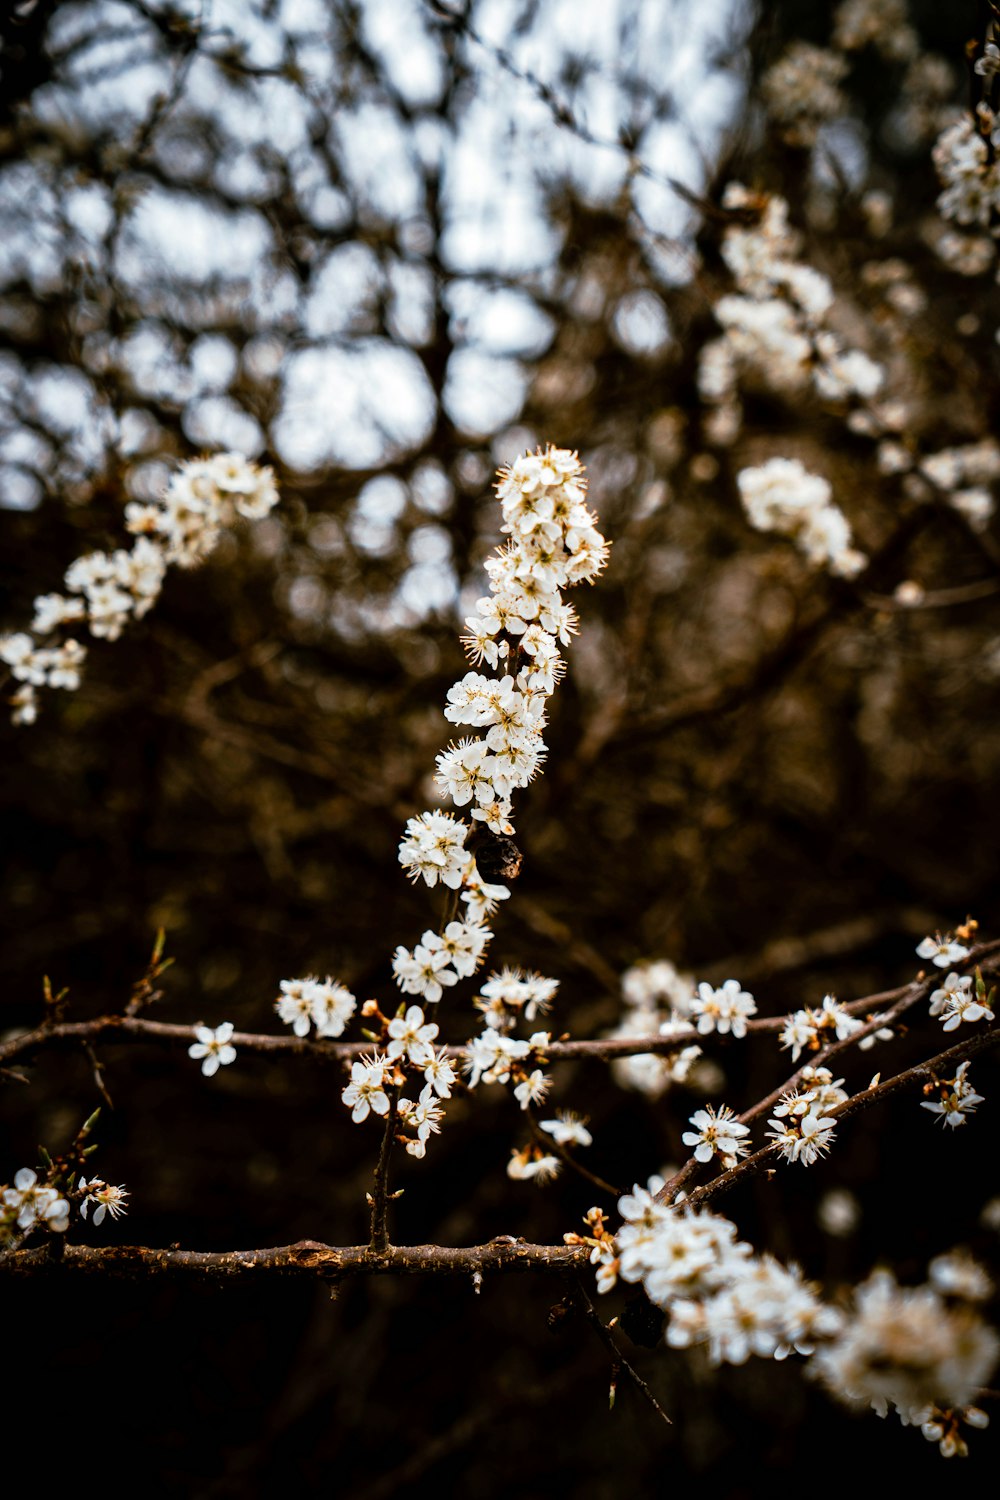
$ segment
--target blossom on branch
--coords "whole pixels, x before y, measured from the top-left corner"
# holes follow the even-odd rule
[[[224,1022],[214,1029],[201,1025],[195,1027],[196,1042],[188,1048],[188,1055],[195,1060],[202,1060],[202,1074],[207,1077],[213,1076],[221,1066],[231,1064],[236,1058],[236,1049],[231,1043],[234,1027],[233,1023]]]

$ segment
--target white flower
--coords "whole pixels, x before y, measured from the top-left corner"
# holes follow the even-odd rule
[[[956,1250],[933,1258],[928,1268],[930,1282],[939,1293],[972,1302],[989,1300],[993,1294],[993,1282],[985,1270],[965,1252]]]
[[[472,1039],[468,1045],[465,1066],[470,1075],[469,1086],[475,1088],[481,1079],[488,1083],[506,1083],[509,1079],[512,1062],[527,1057],[531,1049],[531,1043],[508,1037],[492,1028],[487,1028],[482,1034]]]
[[[461,898],[468,906],[467,918],[470,923],[478,925],[495,912],[500,901],[509,899],[510,891],[507,886],[500,884],[491,884],[484,881],[474,864],[465,874],[465,887]]]
[[[304,1037],[308,1034],[312,1020],[312,1005],[311,988],[314,982],[310,979],[281,981],[280,986],[283,993],[275,1003],[275,1009],[280,1019],[291,1026],[296,1036]]]
[[[69,1225],[70,1205],[53,1186],[38,1185],[37,1174],[31,1169],[23,1168],[16,1173],[12,1187],[4,1189],[0,1198],[5,1210],[0,1223],[14,1221],[18,1229],[26,1234],[38,1226],[58,1233],[65,1232]]]
[[[335,1037],[342,1035],[347,1023],[355,1012],[357,1004],[355,996],[343,985],[334,981],[328,976],[324,983],[317,980],[309,981],[309,998],[312,1017],[318,1038]]]
[[[436,1094],[441,1098],[450,1097],[451,1087],[457,1080],[457,1074],[451,1060],[443,1049],[432,1055],[423,1068],[423,1075]]]
[[[235,1061],[236,1051],[230,1040],[234,1032],[234,1025],[229,1022],[222,1022],[215,1030],[200,1024],[194,1028],[197,1041],[188,1048],[188,1055],[195,1060],[202,1059],[202,1074],[207,1077],[213,1076],[222,1065],[227,1065]]]
[[[432,949],[418,943],[412,953],[401,945],[397,947],[393,962],[393,969],[397,983],[404,993],[422,995],[429,1004],[440,1000],[444,988],[457,984],[458,976],[448,967],[449,954],[441,949]]]
[[[85,607],[82,601],[53,593],[36,597],[34,601],[34,614],[31,624],[31,631],[40,636],[45,636],[62,624],[81,620],[86,615]]]
[[[514,1180],[535,1180],[539,1185],[554,1178],[559,1174],[562,1164],[556,1156],[537,1153],[535,1148],[529,1146],[520,1151],[514,1150],[507,1166],[507,1175]]]
[[[938,1116],[942,1125],[952,1128],[957,1128],[965,1124],[965,1116],[976,1111],[978,1104],[984,1101],[984,1097],[975,1092],[967,1077],[968,1061],[960,1064],[953,1079],[939,1081],[940,1097],[938,1101],[921,1101],[921,1106]]]
[[[704,1163],[710,1161],[717,1153],[721,1158],[726,1169],[736,1164],[737,1159],[748,1154],[748,1147],[741,1138],[749,1134],[749,1127],[739,1122],[734,1113],[728,1106],[722,1105],[717,1112],[712,1106],[696,1111],[690,1118],[689,1122],[696,1130],[682,1134],[683,1144],[694,1148],[695,1160]]]
[[[572,1112],[566,1111],[557,1111],[556,1118],[539,1122],[540,1129],[552,1135],[557,1145],[574,1145],[585,1147],[592,1144],[592,1135],[585,1127],[585,1121]]]
[[[969,948],[955,941],[950,934],[943,938],[937,933],[934,938],[925,937],[917,947],[916,952],[919,957],[932,960],[935,966],[945,968],[969,956]]]
[[[548,1011],[558,988],[558,981],[546,978],[534,972],[526,972],[517,967],[507,967],[491,974],[482,986],[474,1002],[477,1008],[484,1012],[497,1006],[501,1013],[506,1009],[509,1013],[508,1021],[521,1014],[530,1023],[538,1015]]]
[[[720,1034],[732,1033],[735,1038],[745,1037],[747,1020],[756,1014],[757,1008],[752,994],[742,990],[738,981],[729,979],[717,990],[705,982],[699,983],[697,995],[690,1000],[691,1015],[697,1018],[697,1029],[700,1034],[706,1034],[716,1031]]]
[[[515,1087],[514,1092],[522,1110],[526,1110],[531,1104],[541,1102],[551,1085],[551,1078],[547,1077],[541,1069],[535,1069],[525,1080]]]
[[[92,1223],[96,1227],[101,1224],[106,1214],[115,1220],[126,1213],[126,1201],[129,1195],[123,1185],[113,1186],[96,1177],[89,1182],[81,1175],[78,1184],[78,1192],[85,1194],[80,1205],[81,1217],[86,1220],[90,1204],[95,1205]]]
[[[975,1022],[982,1019],[993,1020],[995,1015],[986,1002],[985,996],[982,1000],[974,993],[972,975],[961,976],[953,972],[945,979],[943,987],[934,991],[930,998],[930,1015],[941,1016],[944,1031],[953,1031],[963,1022]]]
[[[443,936],[426,930],[422,938],[423,948],[443,951],[458,977],[470,977],[475,971],[485,949],[493,937],[493,933],[482,925],[453,921],[447,924]]]
[[[356,1124],[364,1121],[370,1112],[382,1116],[389,1112],[390,1102],[384,1088],[387,1058],[376,1054],[371,1057],[363,1058],[351,1064],[351,1081],[342,1092],[342,1101],[352,1109],[352,1119]]]
[[[414,1066],[423,1067],[432,1061],[434,1056],[433,1041],[440,1029],[436,1023],[425,1023],[423,1010],[418,1006],[410,1006],[402,1017],[398,1016],[389,1022],[388,1031],[390,1039],[386,1055],[391,1060],[405,1056]]]
[[[406,1129],[415,1131],[416,1139],[407,1141],[406,1148],[409,1154],[422,1158],[425,1154],[426,1143],[431,1133],[440,1133],[440,1122],[444,1113],[437,1096],[431,1086],[427,1084],[421,1092],[418,1101],[414,1103],[407,1099],[400,1099],[398,1109]]]
[[[1000,47],[991,41],[986,43],[983,53],[974,65],[974,72],[978,75],[988,79],[1000,72]]]
[[[466,738],[437,755],[438,770],[434,779],[459,807],[474,801],[487,805],[495,799],[496,793],[492,783],[494,761],[485,741],[475,738]]]

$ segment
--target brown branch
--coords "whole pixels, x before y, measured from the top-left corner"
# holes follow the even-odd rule
[[[586,1246],[534,1245],[510,1236],[501,1236],[484,1245],[459,1248],[424,1245],[387,1248],[376,1252],[370,1246],[334,1247],[310,1239],[275,1248],[213,1252],[133,1246],[99,1247],[65,1244],[59,1267],[60,1271],[140,1280],[171,1275],[229,1281],[265,1273],[303,1279],[336,1279],[350,1275],[403,1274],[445,1276],[539,1271],[563,1273],[586,1262],[589,1251]],[[48,1243],[36,1247],[0,1253],[0,1275],[39,1274],[53,1267]]]
[[[899,1092],[933,1082],[935,1077],[946,1076],[954,1066],[1000,1042],[1000,1027],[995,1025],[980,1031],[922,1063],[913,1066],[852,1096],[841,1104],[831,1108],[828,1113],[839,1120],[864,1110]],[[762,1148],[710,1182],[694,1189],[685,1200],[686,1205],[698,1206],[767,1167],[778,1158],[779,1148],[775,1143]],[[662,1201],[670,1186],[669,1182],[657,1197]]]
[[[126,1014],[104,1016],[81,1022],[44,1023],[0,1044],[0,1067],[48,1045],[91,1043],[98,1039],[146,1040],[188,1045],[196,1039],[194,1026],[160,1022]],[[644,1054],[667,1055],[690,1043],[706,1039],[693,1028],[682,1035],[569,1040],[554,1040],[545,1046],[545,1057],[551,1061],[594,1059],[605,1061]],[[339,1042],[265,1033],[235,1032],[231,1042],[239,1049],[261,1055],[308,1056],[325,1062],[350,1062],[370,1051],[370,1042]],[[913,983],[846,1002],[843,1008],[852,1014],[881,1011],[908,996],[928,995],[943,982],[943,973],[939,971]],[[1000,939],[977,945],[965,960],[952,966],[957,971],[968,971],[979,965],[987,971],[1000,965]],[[747,1023],[748,1034],[781,1031],[788,1021],[787,1012],[778,1016],[754,1018]],[[453,1043],[444,1049],[451,1058],[465,1058],[467,1047]],[[884,1018],[847,1040],[852,1041],[888,1023]],[[732,1039],[710,1032],[710,1038],[725,1044]],[[833,1055],[845,1045],[839,1043],[822,1055]],[[823,1061],[819,1054],[809,1060],[814,1063]]]
[[[374,1193],[370,1195],[371,1213],[371,1229],[370,1250],[374,1253],[384,1253],[389,1247],[387,1226],[388,1190],[388,1168],[395,1133],[399,1087],[394,1085],[388,1091],[389,1109],[385,1119],[385,1124],[380,1152],[374,1175]]]

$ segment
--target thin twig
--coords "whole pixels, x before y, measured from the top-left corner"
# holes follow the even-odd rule
[[[377,1254],[383,1253],[389,1246],[387,1226],[388,1186],[389,1162],[395,1133],[399,1087],[393,1086],[387,1090],[389,1105],[379,1157],[374,1174],[373,1193],[371,1197],[371,1229],[370,1250]]]
[[[90,1043],[85,1041],[83,1045],[83,1049],[91,1065],[96,1087],[102,1098],[109,1109],[114,1110],[113,1101],[105,1084],[101,1068],[95,1052]]]
[[[196,1039],[194,1026],[152,1021],[139,1016],[106,1015],[88,1021],[42,1024],[0,1044],[0,1066],[50,1045],[77,1044],[82,1040],[115,1039],[158,1041],[187,1046]],[[594,1059],[604,1061],[646,1054],[669,1055],[695,1040],[705,1040],[693,1029],[680,1035],[570,1040],[553,1040],[543,1048],[549,1061]],[[369,1042],[338,1042],[264,1033],[235,1032],[231,1040],[236,1048],[264,1055],[299,1055],[332,1062],[350,1062],[370,1051]],[[923,980],[847,1002],[842,1007],[853,1015],[882,1010],[914,992],[914,984],[921,986],[918,995],[929,994],[941,981],[937,973]],[[979,965],[988,973],[1000,964],[1000,940],[977,945],[965,960],[954,965],[955,971],[968,971]],[[747,1034],[781,1031],[788,1022],[787,1012],[775,1017],[757,1017],[747,1022]],[[451,1044],[444,1049],[451,1058],[463,1059],[467,1054],[467,1046]],[[887,1023],[884,1019],[871,1024],[874,1031]],[[729,1038],[715,1036],[713,1040],[726,1044]]]
[[[624,1190],[610,1183],[591,1171],[571,1155],[563,1145],[558,1142],[547,1132],[543,1132],[535,1116],[534,1111],[529,1108],[526,1113],[527,1123],[535,1140],[549,1152],[555,1155],[568,1167],[601,1191],[617,1199]]]
[[[610,1328],[603,1323],[581,1282],[578,1278],[573,1278],[572,1293],[588,1321],[612,1355],[614,1371],[623,1371],[667,1425],[673,1425],[672,1420],[663,1409],[649,1386],[631,1364],[622,1352]]]

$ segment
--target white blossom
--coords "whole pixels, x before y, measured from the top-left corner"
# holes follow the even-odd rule
[[[715,1155],[719,1155],[726,1169],[734,1166],[738,1158],[747,1155],[749,1148],[742,1138],[749,1134],[749,1127],[739,1122],[731,1109],[723,1104],[717,1112],[711,1105],[697,1111],[689,1118],[694,1130],[683,1134],[681,1139],[685,1145],[694,1148],[694,1156],[697,1161],[704,1163],[712,1160]]]
[[[111,1185],[96,1177],[88,1182],[85,1176],[80,1176],[76,1191],[84,1195],[80,1207],[81,1217],[86,1220],[90,1206],[94,1205],[93,1222],[95,1227],[99,1227],[107,1214],[114,1220],[126,1214],[126,1204],[129,1194],[123,1185]]]
[[[388,1025],[389,1042],[386,1055],[389,1060],[405,1057],[413,1066],[424,1067],[434,1058],[433,1041],[439,1030],[437,1023],[425,1023],[423,1010],[415,1005],[407,1008],[404,1015],[395,1017]]]
[[[969,956],[970,951],[968,947],[954,940],[950,934],[943,937],[937,933],[933,938],[929,936],[924,938],[916,949],[917,956],[932,960],[935,966],[945,968]]]
[[[188,1048],[188,1055],[195,1060],[202,1060],[202,1074],[207,1077],[213,1076],[221,1066],[231,1064],[236,1058],[236,1049],[230,1042],[235,1029],[231,1022],[224,1022],[214,1029],[199,1024],[194,1028],[197,1041]]]
[[[387,1062],[387,1057],[376,1054],[351,1063],[351,1081],[342,1092],[342,1100],[352,1111],[352,1120],[359,1124],[366,1119],[370,1112],[382,1116],[389,1112],[390,1102],[384,1087]]]
[[[984,1097],[975,1092],[967,1076],[969,1063],[965,1061],[959,1065],[954,1079],[939,1081],[939,1100],[921,1100],[921,1107],[937,1115],[942,1125],[952,1128],[957,1128],[965,1124],[967,1115],[975,1112],[979,1103],[984,1102]]]
[[[717,989],[704,982],[700,983],[696,995],[690,1000],[690,1014],[697,1019],[697,1029],[700,1034],[706,1034],[716,1031],[720,1034],[732,1033],[735,1038],[745,1037],[747,1020],[756,1014],[757,1008],[753,995],[742,989],[738,981],[729,978]]]
[[[592,1144],[593,1137],[586,1128],[585,1121],[571,1111],[557,1111],[555,1119],[539,1121],[540,1129],[550,1134],[558,1145],[574,1145],[585,1147]]]

